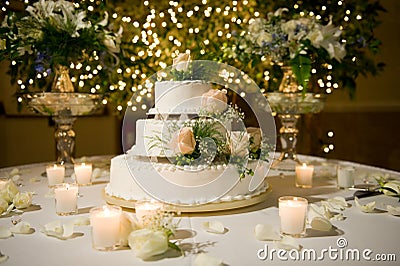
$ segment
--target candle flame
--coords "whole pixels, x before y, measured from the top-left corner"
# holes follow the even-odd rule
[[[105,205],[103,206],[104,216],[110,216],[110,211],[108,207],[108,206]]]
[[[303,167],[307,167],[307,164],[305,163],[302,164]]]

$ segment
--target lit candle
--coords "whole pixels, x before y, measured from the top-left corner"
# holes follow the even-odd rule
[[[145,223],[146,218],[153,216],[158,212],[163,209],[163,205],[161,202],[147,201],[137,201],[135,204],[135,209],[136,217],[139,223],[143,225],[144,221]]]
[[[337,179],[338,187],[341,188],[348,188],[353,186],[354,184],[354,176],[355,168],[353,167],[347,166],[338,166],[337,171]]]
[[[78,185],[74,184],[70,184],[64,183],[63,184],[59,184],[55,186],[54,191],[55,203],[56,213],[59,215],[67,215],[76,214],[77,212]]]
[[[290,235],[295,237],[299,237],[305,234],[306,217],[307,211],[308,202],[305,198],[289,196],[284,196],[279,198],[279,213],[281,224],[281,233],[285,235]]]
[[[51,187],[56,186],[54,185],[60,184],[64,182],[65,170],[65,169],[64,165],[59,165],[55,164],[50,166],[49,165],[46,169],[46,171],[48,182],[48,186]]]
[[[87,164],[84,163],[80,164],[76,164],[74,165],[74,169],[76,181],[77,184],[82,185],[89,185],[91,184],[92,170],[92,164]]]
[[[311,188],[312,186],[312,180],[314,168],[314,166],[303,163],[302,165],[297,165],[295,169],[296,175],[296,187],[307,188]]]
[[[118,244],[119,240],[120,228],[120,223],[122,212],[121,207],[117,206],[113,206],[103,205],[105,206],[92,208],[90,211],[90,222],[92,229],[92,239],[93,247],[98,250],[102,250],[106,251],[115,249]]]

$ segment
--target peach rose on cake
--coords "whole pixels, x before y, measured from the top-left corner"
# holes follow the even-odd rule
[[[181,53],[183,54],[179,54],[176,58],[173,59],[173,67],[178,71],[187,71],[188,69],[190,57],[190,54],[185,53]]]
[[[186,154],[191,154],[195,150],[196,144],[196,143],[193,131],[191,127],[184,127],[179,130],[179,131],[176,137],[174,138],[173,143],[174,148],[175,152],[179,152],[185,155]]]
[[[226,110],[227,106],[227,101],[226,90],[222,90],[210,89],[210,90],[202,95],[201,104],[202,108],[209,112],[220,113],[221,113]]]

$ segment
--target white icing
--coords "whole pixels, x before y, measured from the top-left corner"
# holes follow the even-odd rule
[[[110,182],[106,187],[106,194],[128,200],[136,200],[153,199],[137,183],[135,178],[130,174],[134,172],[147,177],[151,180],[151,174],[154,169],[167,180],[172,183],[183,186],[199,186],[211,182],[223,173],[232,176],[232,178],[237,178],[238,182],[228,193],[219,198],[216,202],[227,202],[237,200],[249,199],[254,196],[258,195],[266,190],[267,188],[265,183],[261,184],[257,189],[251,192],[249,190],[249,185],[251,177],[247,176],[243,179],[239,180],[239,175],[235,167],[219,165],[199,171],[189,171],[185,171],[180,169],[173,165],[154,163],[149,162],[145,160],[141,160],[132,156],[120,155],[111,159]],[[175,194],[170,196],[174,198],[167,199],[168,202],[187,204],[194,204],[205,203],[221,195],[215,195],[215,191],[209,190],[205,190],[202,198],[194,199],[189,195],[177,197]],[[256,163],[251,161],[247,167],[255,169]],[[154,186],[158,186],[157,177],[154,180]]]

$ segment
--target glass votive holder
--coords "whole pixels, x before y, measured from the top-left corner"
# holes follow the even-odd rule
[[[92,230],[92,245],[94,249],[102,251],[109,251],[114,250],[118,247],[120,236],[120,227],[122,211],[121,207],[105,205],[101,207],[95,207],[90,210],[90,223]]]
[[[289,196],[283,196],[278,199],[279,211],[281,225],[280,229],[282,235],[289,235],[293,237],[301,237],[305,235],[306,225],[306,219],[308,203],[307,199],[301,197]]]
[[[53,187],[58,184],[60,184],[64,182],[65,172],[65,166],[63,165],[57,164],[53,164],[46,167],[46,173],[49,187]]]
[[[83,163],[79,164],[75,164],[74,166],[74,170],[76,182],[79,186],[91,185],[92,181],[92,164],[90,163]]]
[[[55,204],[56,214],[61,216],[70,215],[76,214],[78,211],[77,205],[78,193],[78,187],[76,184],[62,183],[63,184],[58,184],[54,186],[54,192]]]
[[[145,200],[141,201],[137,201],[135,204],[135,209],[136,217],[138,221],[142,225],[146,223],[146,219],[155,215],[164,209],[164,204],[160,202],[148,200]]]
[[[313,178],[314,166],[312,165],[308,165],[304,163],[301,165],[297,165],[295,169],[296,177],[295,179],[296,187],[305,188],[312,188],[312,182]]]
[[[355,168],[350,166],[340,166],[340,164],[337,168],[337,182],[338,188],[345,189],[345,188],[349,188],[354,186],[354,178]]]

